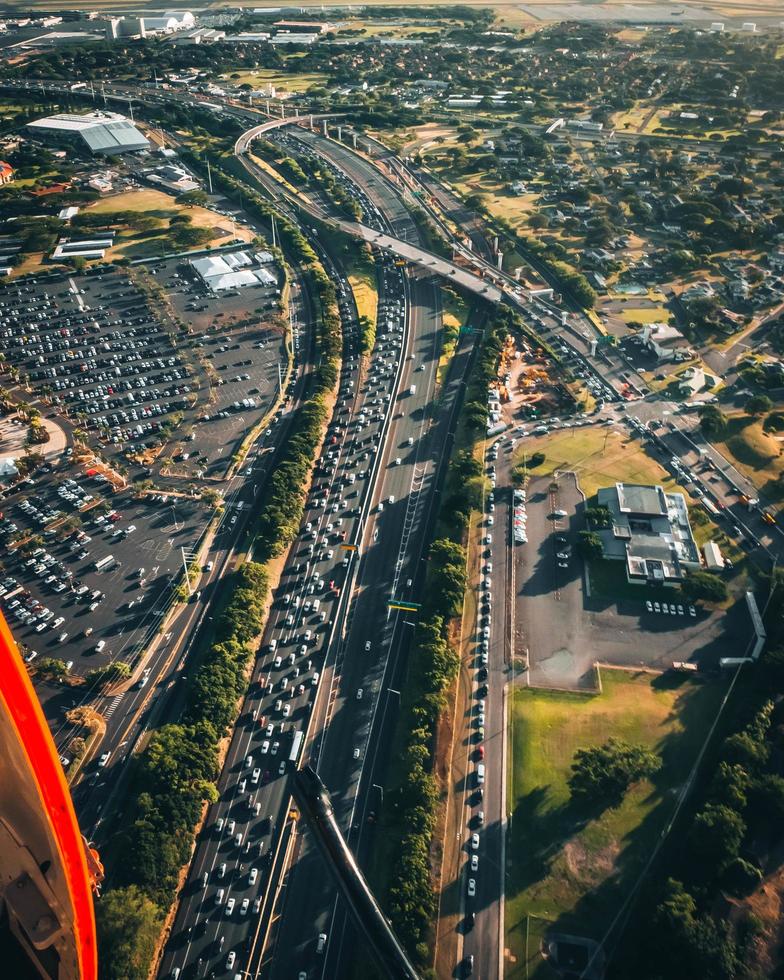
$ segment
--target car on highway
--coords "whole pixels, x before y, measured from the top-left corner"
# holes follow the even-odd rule
[[[236,903],[236,901],[234,897],[228,899],[225,909],[225,916],[229,918],[232,914]]]
[[[251,781],[254,785],[258,784],[260,778],[261,772],[260,768],[253,768],[251,779]]]
[[[478,833],[475,832],[471,834],[470,843],[471,849],[475,851],[478,850],[480,838]]]
[[[467,891],[468,897],[476,897],[476,881],[473,877],[468,879]]]

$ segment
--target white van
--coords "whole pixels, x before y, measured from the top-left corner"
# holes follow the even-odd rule
[[[271,652],[274,652],[277,646],[277,639],[272,639],[269,644],[269,648]]]
[[[485,780],[485,765],[481,763],[476,766],[476,780],[478,785],[482,785]]]
[[[311,683],[314,687],[318,685],[320,675],[319,672],[314,672],[313,677],[312,675]]]
[[[216,892],[215,901],[215,905],[221,905],[223,902],[225,891],[221,888]]]
[[[320,605],[320,600],[318,599],[314,599],[312,608],[314,613],[318,613]]]

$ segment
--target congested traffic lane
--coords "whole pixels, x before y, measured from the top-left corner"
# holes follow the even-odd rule
[[[400,391],[383,450],[379,480],[362,540],[360,564],[347,619],[345,642],[339,645],[337,670],[330,675],[330,696],[313,729],[322,730],[310,759],[332,792],[336,818],[345,833],[356,820],[358,802],[357,791],[371,747],[368,741],[376,713],[387,711],[390,695],[386,681],[393,635],[404,627],[405,615],[389,612],[388,603],[396,587],[395,598],[408,597],[421,549],[433,474],[433,459],[426,408],[432,400],[438,354],[440,312],[432,283],[412,284],[410,314],[410,346],[406,353]],[[334,913],[334,888],[322,861],[307,838],[287,879],[286,898],[268,965],[270,977],[283,977],[314,966],[318,934],[330,934],[329,923]]]
[[[512,488],[510,484],[507,454],[508,438],[487,441],[483,458],[489,489],[484,499],[480,531],[480,575],[475,584],[477,614],[472,659],[469,665],[471,700],[464,731],[465,777],[461,798],[463,816],[460,837],[461,858],[459,867],[460,911],[457,966],[462,962],[465,973],[471,963],[475,975],[490,980],[500,975],[499,950],[503,948],[503,881],[504,867],[506,723],[504,701],[512,648],[514,588],[514,552],[513,529]]]
[[[223,968],[233,950],[240,961],[257,924],[253,913],[268,883],[266,862],[273,836],[280,830],[288,799],[285,776],[296,732],[304,732],[321,676],[335,599],[350,564],[350,553],[339,547],[353,536],[357,506],[369,480],[373,441],[393,400],[380,400],[378,388],[359,387],[360,363],[354,358],[345,361],[338,403],[314,480],[300,536],[294,543],[271,612],[255,674],[256,681],[235,734],[219,785],[221,800],[210,813],[205,834],[192,865],[189,886],[178,915],[179,936],[164,963],[164,971],[178,966]],[[387,349],[374,352],[369,370],[391,387],[389,359],[396,352]]]

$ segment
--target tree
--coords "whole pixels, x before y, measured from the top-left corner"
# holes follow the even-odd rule
[[[583,559],[588,560],[601,558],[603,554],[603,547],[601,538],[596,532],[583,530],[578,534],[577,550]]]
[[[124,888],[113,889],[105,893],[96,905],[96,921],[98,937],[100,970],[100,980],[146,980],[154,953],[157,940],[163,925],[163,916],[157,905],[148,898],[138,886],[132,885]]]
[[[662,765],[656,754],[640,745],[631,745],[613,736],[601,745],[578,750],[575,754],[569,786],[572,797],[577,802],[600,803],[610,807],[617,807],[622,801],[624,794],[632,783],[654,774]]]
[[[684,888],[680,882],[670,879],[667,883],[662,902],[656,908],[650,933],[652,943],[648,950],[652,960],[646,973],[669,980],[692,980],[696,977],[706,980],[731,980],[737,975],[738,961],[737,952],[729,935],[726,923],[719,925],[709,916],[699,917],[695,900]],[[661,936],[666,936],[666,942],[661,941]]]
[[[202,189],[194,189],[183,194],[178,197],[178,203],[184,204],[190,207],[197,205],[202,206],[208,202],[208,196]]]
[[[723,413],[714,405],[706,405],[699,411],[700,426],[704,434],[709,437],[720,438],[726,430],[727,420]]]
[[[770,398],[766,395],[762,394],[753,395],[745,402],[744,410],[747,414],[754,417],[766,414],[771,410],[773,404]]]
[[[714,573],[703,571],[692,571],[681,585],[681,591],[685,599],[690,602],[702,600],[717,603],[727,600],[728,591],[726,583]]]
[[[763,877],[761,869],[756,865],[740,857],[736,857],[728,863],[722,874],[722,887],[731,894],[738,897],[743,897],[751,893],[760,883]]]
[[[727,805],[710,803],[695,817],[689,836],[691,854],[699,863],[700,869],[709,877],[718,872],[737,856],[746,830],[745,824],[741,815]]]
[[[602,506],[594,506],[586,509],[585,516],[588,523],[595,527],[606,528],[612,526],[612,515],[608,507]]]

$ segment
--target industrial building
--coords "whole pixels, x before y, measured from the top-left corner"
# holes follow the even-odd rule
[[[215,293],[231,289],[238,289],[250,286],[277,286],[277,276],[268,269],[259,267],[272,260],[271,253],[265,252],[256,254],[253,258],[245,251],[217,255],[212,255],[198,259],[191,260],[190,264],[207,288]]]
[[[26,128],[30,135],[44,142],[56,145],[72,145],[96,155],[112,155],[149,150],[150,144],[133,123],[120,114],[108,112],[91,112],[83,114],[62,113],[39,119],[27,124]]]
[[[689,570],[698,570],[700,566],[700,555],[691,530],[686,502],[682,493],[667,493],[660,485],[652,486],[618,483],[611,487],[598,489],[597,504],[610,512],[610,527],[598,530],[605,558],[624,561],[629,583],[677,586],[682,582]]]

